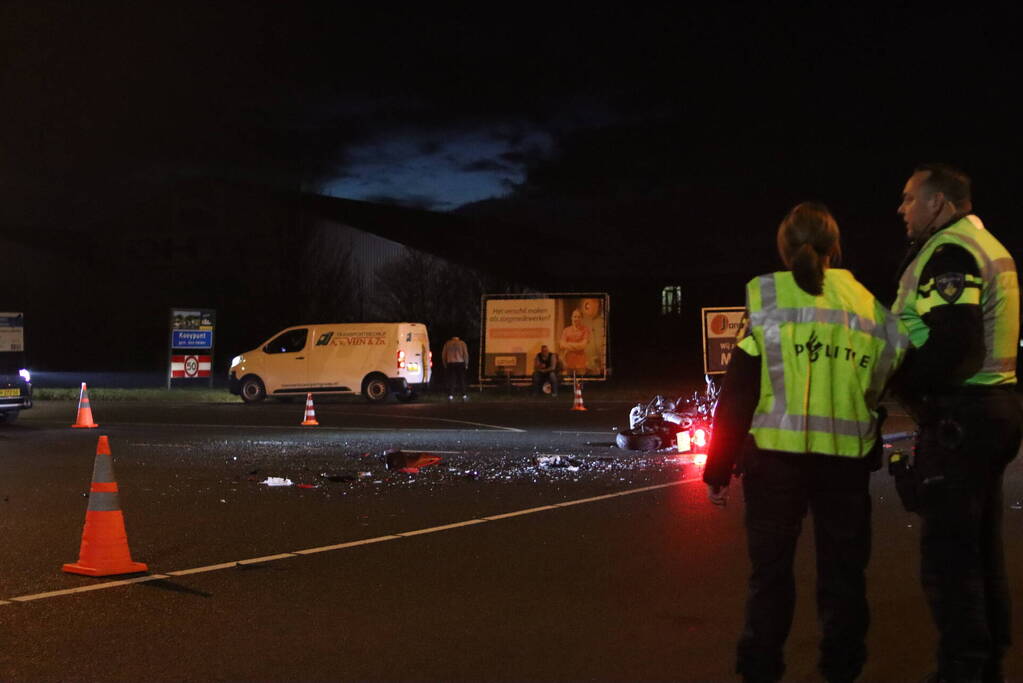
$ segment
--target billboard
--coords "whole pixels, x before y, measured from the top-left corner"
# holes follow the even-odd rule
[[[22,313],[6,312],[0,312],[0,352],[19,352],[24,350],[24,318]]]
[[[723,374],[726,370],[746,316],[744,307],[721,307],[717,308],[701,308],[703,336],[704,362],[704,371],[705,375]]]
[[[482,313],[480,381],[531,379],[535,358],[543,345],[558,355],[560,373],[567,378],[573,375],[581,379],[602,380],[607,378],[609,298],[606,293],[558,293],[526,297],[522,295],[483,295]]]

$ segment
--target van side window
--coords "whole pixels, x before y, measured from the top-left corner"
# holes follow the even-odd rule
[[[295,329],[282,334],[268,343],[263,349],[265,353],[269,354],[288,353],[301,351],[305,347],[308,334],[308,329]]]

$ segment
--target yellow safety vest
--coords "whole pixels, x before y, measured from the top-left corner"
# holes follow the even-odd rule
[[[1019,289],[1016,268],[1012,257],[1002,244],[987,231],[978,217],[969,215],[931,236],[914,259],[907,267],[900,281],[897,297],[892,309],[907,327],[913,347],[922,347],[928,339],[930,330],[921,317],[935,307],[949,302],[941,297],[938,283],[921,283],[920,278],[924,268],[937,248],[946,244],[956,245],[971,253],[978,265],[981,276],[966,275],[966,284],[955,304],[979,304],[982,308],[985,343],[985,357],[981,370],[964,382],[968,385],[1011,385],[1016,383],[1016,357],[1019,338],[1020,314]]]
[[[826,269],[821,296],[808,295],[796,283],[791,272],[778,272],[754,278],[747,285],[747,304],[751,333],[738,344],[748,354],[762,357],[760,395],[750,431],[760,449],[864,458],[876,441],[877,404],[886,383],[903,358],[910,341],[896,318],[846,270]]]

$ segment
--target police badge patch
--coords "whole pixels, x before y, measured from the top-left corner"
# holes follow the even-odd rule
[[[964,290],[966,281],[964,273],[945,273],[935,277],[935,288],[940,297],[948,303],[953,303],[957,300]]]

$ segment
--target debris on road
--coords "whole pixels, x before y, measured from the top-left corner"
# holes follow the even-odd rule
[[[578,471],[583,462],[574,458],[558,455],[553,455],[549,456],[538,456],[535,463],[542,468],[566,468],[570,471]]]
[[[398,450],[385,452],[384,455],[387,469],[412,474],[417,474],[421,468],[439,463],[443,460],[438,456],[426,453],[410,452],[405,452]]]
[[[322,472],[320,477],[334,483],[339,483],[356,481],[356,475],[348,473],[333,474],[329,474],[326,472]]]
[[[259,483],[261,484],[273,487],[288,486],[292,486],[293,484],[292,480],[287,478],[277,477],[267,477],[267,479]]]

